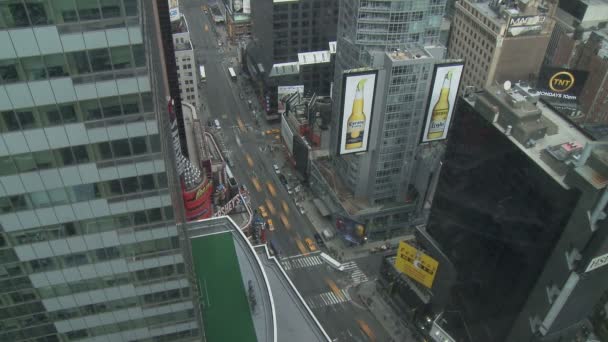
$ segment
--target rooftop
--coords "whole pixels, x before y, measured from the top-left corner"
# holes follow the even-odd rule
[[[184,16],[181,16],[179,20],[172,21],[171,24],[171,28],[172,34],[185,33],[189,32],[188,27],[186,20]]]
[[[329,341],[329,338],[276,259],[269,255],[265,245],[253,247],[232,219],[225,216],[185,224],[190,239],[194,269],[198,283],[202,315],[208,342],[221,341],[247,341],[270,342],[282,341],[299,342]],[[251,304],[251,297],[255,298],[256,304]]]
[[[483,117],[492,122],[495,127],[505,135],[530,158],[538,164],[544,171],[565,188],[569,188],[564,181],[568,172],[573,168],[591,184],[599,188],[604,187],[608,181],[602,174],[604,170],[594,169],[586,165],[576,167],[584,147],[588,144],[594,144],[593,139],[560,114],[552,109],[539,99],[527,85],[516,84],[510,89],[505,91],[502,86],[490,86],[483,92],[473,97],[465,98]],[[601,149],[597,148],[593,153],[597,156]]]

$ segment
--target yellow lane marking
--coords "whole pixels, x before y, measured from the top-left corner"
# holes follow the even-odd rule
[[[291,228],[291,226],[286,216],[282,213],[280,215],[280,219],[283,224],[287,230],[290,230]]]
[[[325,282],[327,283],[329,287],[336,297],[340,298],[340,299],[344,300],[344,295],[342,292],[333,280],[329,278],[325,278]]]
[[[237,117],[237,121],[239,128],[241,131],[242,132],[246,132],[246,128],[243,122],[240,117]]]
[[[262,187],[257,177],[253,176],[252,175],[251,180],[255,188],[258,192],[260,192],[262,191]]]
[[[282,207],[285,212],[285,213],[289,214],[289,207],[287,203],[283,200],[282,199],[282,204],[281,202]]]
[[[277,213],[276,209],[271,201],[267,198],[266,200],[265,198],[265,202],[270,211],[273,215]]]
[[[249,167],[253,168],[254,164],[254,162],[250,155],[247,152],[245,155],[247,162],[249,166]]]
[[[295,238],[296,243],[298,248],[303,255],[307,255],[309,254],[308,251],[304,245],[299,238]]]
[[[276,197],[276,190],[273,185],[270,181],[267,181],[266,185],[270,193],[273,197]]]

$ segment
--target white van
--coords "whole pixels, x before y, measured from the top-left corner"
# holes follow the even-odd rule
[[[214,122],[216,130],[217,129],[221,129],[220,123],[219,120],[215,119]]]

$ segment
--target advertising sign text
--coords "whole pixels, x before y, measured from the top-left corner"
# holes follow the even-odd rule
[[[543,26],[547,19],[545,15],[533,15],[531,16],[520,16],[510,17],[509,21],[509,25],[507,31],[507,36],[511,37],[518,36],[537,34],[541,32],[543,28]]]
[[[431,288],[435,277],[438,266],[438,262],[434,259],[404,241],[400,241],[397,257],[395,260],[395,267],[401,272],[428,288]]]

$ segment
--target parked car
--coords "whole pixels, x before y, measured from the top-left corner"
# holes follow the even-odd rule
[[[318,246],[323,247],[325,245],[323,240],[320,234],[319,233],[315,233],[314,236],[316,242]]]
[[[268,228],[270,231],[274,231],[275,229],[275,227],[274,227],[272,219],[268,219],[267,222]]]
[[[280,170],[279,166],[277,164],[273,164],[273,168],[276,174],[280,174],[281,173]]]

